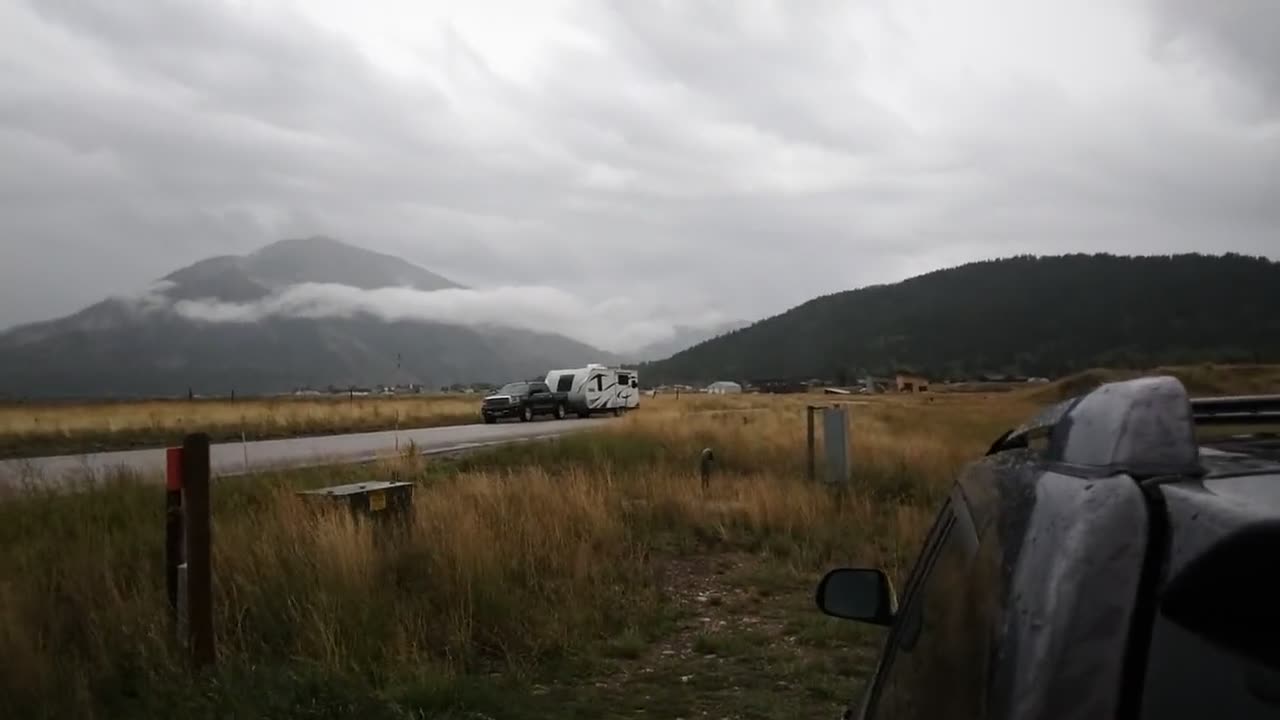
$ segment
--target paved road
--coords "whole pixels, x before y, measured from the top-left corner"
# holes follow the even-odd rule
[[[419,451],[430,454],[553,436],[596,427],[607,420],[572,420],[484,424],[250,442],[212,445],[211,462],[215,475],[232,475],[267,469],[365,461],[396,454],[396,447],[415,443]],[[8,460],[0,460],[0,482],[27,481],[46,483],[85,477],[90,471],[95,475],[121,468],[158,476],[164,471],[164,449],[140,450]]]

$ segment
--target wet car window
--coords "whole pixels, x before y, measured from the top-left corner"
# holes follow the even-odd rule
[[[870,716],[878,718],[977,718],[982,716],[985,689],[986,663],[981,660],[988,655],[988,632],[974,594],[970,592],[970,571],[976,548],[970,524],[952,519],[927,575],[907,607],[877,703]]]
[[[1160,615],[1154,626],[1144,690],[1142,720],[1156,720],[1175,717],[1216,717],[1244,720],[1280,717],[1280,669],[1249,660],[1207,641]]]

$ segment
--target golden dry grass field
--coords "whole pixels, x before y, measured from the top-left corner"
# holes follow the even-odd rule
[[[186,433],[198,430],[210,433],[214,440],[240,440],[242,431],[248,440],[344,433],[459,424],[477,422],[480,400],[474,395],[378,397],[374,396],[302,397],[132,401],[84,403],[0,403],[0,457],[70,454],[142,447],[158,447],[178,441]]]
[[[0,717],[549,718],[833,717],[866,680],[882,637],[878,630],[824,617],[813,607],[812,589],[823,571],[839,565],[880,566],[901,580],[955,471],[1045,401],[1032,392],[851,398],[853,482],[839,492],[806,480],[804,403],[837,399],[817,396],[658,397],[630,416],[588,433],[449,459],[407,456],[381,465],[301,470],[222,480],[214,488],[214,574],[218,667],[206,673],[187,672],[166,613],[162,558],[162,494],[155,486],[126,476],[97,482],[72,493],[34,490],[0,501]],[[393,476],[416,483],[412,519],[404,533],[384,536],[369,525],[300,501],[296,489]],[[718,462],[708,490],[701,489],[696,462],[703,447],[713,447]]]
[[[251,440],[437,426],[478,422],[479,396],[461,394],[387,397],[375,396],[297,397],[99,402],[0,402],[0,458],[82,453],[168,445],[180,440],[185,433],[198,430],[208,433],[217,441]],[[1228,366],[1205,365],[1154,369],[1148,372],[1176,374],[1194,394],[1280,392],[1280,365]],[[1139,372],[1098,369],[1081,373],[1049,385],[1014,389],[1016,393],[1036,402],[1049,402],[1110,380],[1136,376]],[[991,382],[993,390],[1010,387]]]

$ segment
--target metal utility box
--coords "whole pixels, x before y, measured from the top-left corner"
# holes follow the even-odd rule
[[[826,458],[826,482],[834,484],[846,483],[849,479],[848,444],[848,414],[845,407],[829,407],[823,409],[823,435]]]
[[[815,422],[815,415],[822,415],[822,435],[825,457],[823,478],[824,482],[834,485],[845,485],[850,479],[849,434],[849,414],[848,407],[844,405],[821,406],[809,404],[806,408],[807,422],[807,457],[808,475],[811,480],[818,480],[817,463],[817,428]]]
[[[320,499],[329,499],[336,503],[346,504],[354,515],[379,520],[396,518],[403,519],[408,515],[412,507],[414,484],[409,482],[380,481],[348,484],[298,492],[304,497]]]

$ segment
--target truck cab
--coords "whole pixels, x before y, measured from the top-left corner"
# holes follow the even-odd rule
[[[889,578],[879,569],[841,568],[828,573],[817,587],[817,605],[827,614],[887,628],[877,669],[861,697],[845,714],[851,718],[1156,718],[1217,716],[1247,719],[1280,716],[1280,590],[1273,578],[1280,546],[1280,396],[1191,399],[1176,378],[1158,377],[1111,384],[1053,407],[995,441],[986,456],[963,471],[943,504],[903,589],[901,604]]]
[[[520,381],[506,384],[495,393],[484,398],[481,411],[484,423],[491,424],[502,418],[517,418],[525,422],[532,421],[535,417],[549,415],[561,420],[566,416],[568,404],[566,394],[553,392],[543,381]]]

